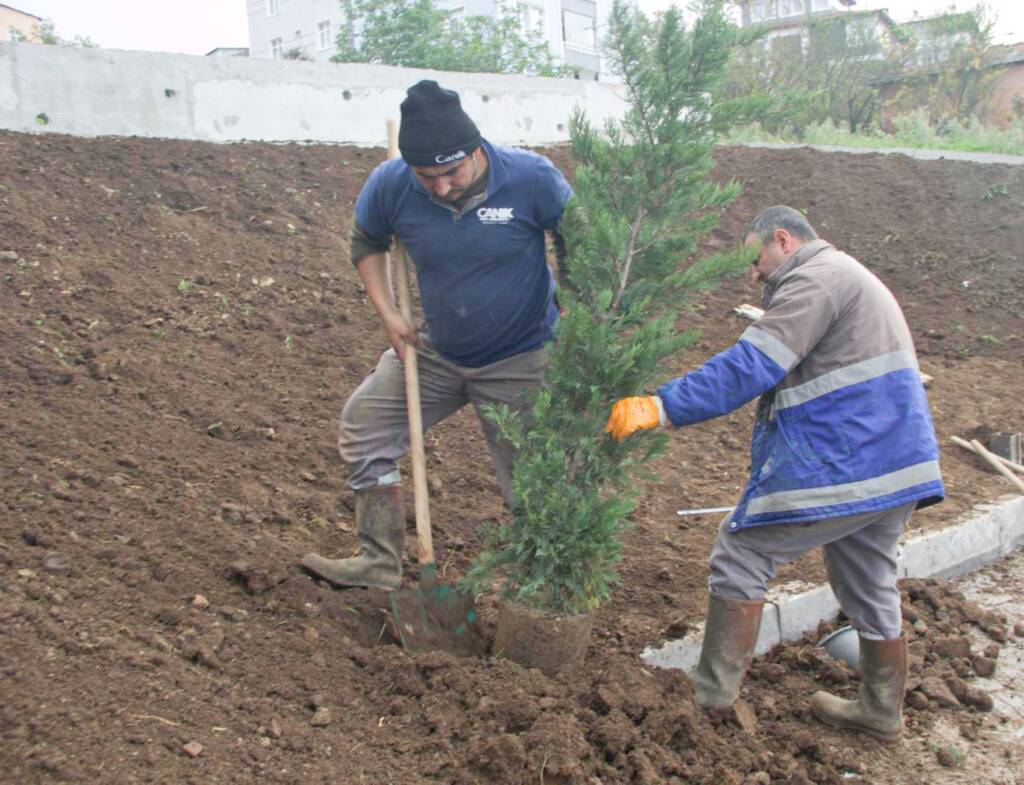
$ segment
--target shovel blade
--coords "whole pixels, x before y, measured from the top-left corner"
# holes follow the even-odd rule
[[[398,636],[405,648],[413,652],[440,650],[463,656],[482,656],[485,646],[472,596],[461,590],[426,579],[417,589],[405,589],[391,592],[390,597],[394,625]]]

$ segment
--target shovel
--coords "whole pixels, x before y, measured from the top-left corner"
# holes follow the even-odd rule
[[[463,590],[439,583],[432,542],[418,377],[417,353],[412,346],[406,345],[404,353],[404,365],[414,491],[416,528],[419,550],[420,579],[418,588],[393,591],[390,596],[394,627],[404,647],[415,652],[442,650],[465,656],[482,654],[484,645],[472,596]],[[397,238],[392,246],[392,255],[395,260],[396,286],[400,312],[409,323],[413,324],[407,254]],[[394,120],[388,122],[389,158],[397,157],[397,135]]]

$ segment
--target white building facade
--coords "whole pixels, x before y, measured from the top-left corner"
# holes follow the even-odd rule
[[[813,14],[831,13],[840,10],[847,9],[856,4],[856,0],[740,0],[741,26],[748,26],[768,23]]]
[[[275,59],[294,58],[327,62],[336,52],[336,36],[343,29],[345,18],[338,0],[247,0],[251,57]],[[609,76],[606,61],[599,55],[599,45],[606,33],[611,0],[507,0],[506,6],[514,10],[524,30],[538,32],[546,41],[554,57],[574,70],[578,78],[604,80]],[[495,16],[499,8],[499,0],[435,0],[436,6],[450,12],[454,19],[476,15]]]

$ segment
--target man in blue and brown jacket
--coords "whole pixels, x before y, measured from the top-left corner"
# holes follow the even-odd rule
[[[729,706],[735,701],[757,639],[766,588],[779,566],[814,548],[823,546],[829,582],[860,637],[862,678],[859,700],[845,701],[820,691],[811,699],[814,715],[827,723],[890,739],[900,734],[907,667],[906,641],[901,637],[901,605],[897,585],[896,546],[901,533],[916,508],[942,501],[943,493],[935,435],[909,329],[895,297],[869,269],[820,238],[800,212],[783,206],[768,208],[750,224],[746,241],[752,250],[754,279],[763,283],[764,315],[741,335],[739,341],[695,371],[662,385],[654,396],[622,399],[614,405],[607,430],[618,440],[647,427],[687,425],[726,414],[760,395],[752,438],[750,478],[734,511],[723,521],[710,558],[709,607],[702,653],[694,678],[697,698],[705,706]]]

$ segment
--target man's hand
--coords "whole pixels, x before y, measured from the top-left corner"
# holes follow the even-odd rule
[[[419,337],[414,326],[409,322],[395,309],[382,318],[390,344],[400,359],[404,362],[406,346],[420,347]]]
[[[659,426],[662,421],[662,408],[658,396],[625,397],[614,403],[605,429],[616,441],[620,441],[638,430],[648,430]]]

